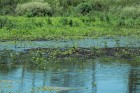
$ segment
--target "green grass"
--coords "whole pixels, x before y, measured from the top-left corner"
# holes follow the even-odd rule
[[[140,31],[139,32],[140,26],[140,18],[135,19],[135,20],[131,18],[123,19],[123,20],[118,17],[116,19],[116,16],[109,16],[109,20],[107,21],[105,16],[100,16],[86,17],[82,17],[82,16],[78,18],[79,17],[32,17],[32,18],[17,16],[18,17],[8,16],[0,16],[0,40],[41,40],[60,39],[71,39],[76,38],[74,39],[83,38],[87,38],[92,37],[90,38],[103,37],[122,36],[134,36],[139,37]]]

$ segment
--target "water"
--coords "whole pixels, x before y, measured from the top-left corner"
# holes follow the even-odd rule
[[[55,48],[74,47],[72,46],[85,48],[94,47],[100,48],[109,47],[109,48],[116,47],[140,47],[140,39],[138,38],[122,37],[117,38],[119,37],[114,38],[116,37],[112,38],[102,38],[90,39],[92,38],[87,39],[71,40],[62,40],[54,41],[56,40],[50,41],[16,41],[0,42],[0,50],[7,49],[19,51],[22,51],[27,49],[38,48]]]
[[[1,93],[6,93],[10,92],[15,93],[140,93],[140,65],[134,66],[128,62],[122,62],[122,60],[117,59],[111,60],[110,59],[108,64],[104,63],[104,58],[90,59],[75,58],[69,59],[70,58],[61,59],[61,57],[57,63],[50,67],[48,64],[48,69],[46,70],[40,70],[35,68],[31,68],[27,66],[23,65],[4,65],[0,64],[0,89]],[[52,89],[50,90],[43,90],[43,87],[49,87]]]
[[[26,56],[27,52],[21,52],[28,49],[37,48],[46,48],[71,47],[73,46],[87,48],[93,47],[102,48],[107,47],[111,48],[118,47],[124,47],[140,48],[140,39],[134,38],[121,37],[119,38],[109,38],[87,39],[73,40],[63,41],[65,40],[57,41],[21,41],[13,42],[15,41],[7,42],[0,42],[0,50],[8,49],[0,53],[0,93],[140,93],[140,64],[139,60],[140,58],[140,53],[136,56],[131,56],[137,60],[130,59],[132,58],[125,59],[112,56],[106,56],[106,55],[94,58],[89,59],[80,57],[79,58],[71,57],[58,58],[54,59],[49,59],[45,58],[40,55],[33,54],[33,56],[27,55]],[[12,51],[6,51],[8,50],[12,50],[16,51],[17,55],[15,57]],[[35,62],[40,62],[40,64],[36,64]],[[126,52],[126,50],[125,53],[130,54]],[[42,63],[45,62],[45,64]],[[32,52],[35,53],[37,52]]]

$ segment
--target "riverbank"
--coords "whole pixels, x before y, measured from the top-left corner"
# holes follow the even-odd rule
[[[1,16],[0,19],[1,24],[0,27],[0,39],[1,41],[18,40],[16,41],[23,40],[50,40],[55,39],[53,40],[64,39],[72,39],[87,38],[108,37],[116,37],[125,36],[136,37],[140,37],[140,32],[139,30],[140,28],[138,19],[133,20],[129,19],[119,19],[119,17],[115,19],[110,17],[107,22],[107,19],[93,16],[93,17],[49,17],[31,17],[33,18],[17,16],[16,17],[10,16]]]

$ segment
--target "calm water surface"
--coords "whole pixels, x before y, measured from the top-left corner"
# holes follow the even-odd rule
[[[70,60],[66,58],[61,60],[59,58],[59,62],[50,67],[49,68],[49,64],[47,70],[41,70],[34,68],[29,68],[28,66],[22,65],[7,65],[9,64],[4,65],[0,64],[0,92],[2,93],[6,93],[10,92],[15,93],[140,93],[140,66],[138,65],[133,65],[128,63],[130,62],[124,62],[117,59],[118,60],[108,60],[108,63],[104,62],[104,57],[102,58],[92,59],[88,59],[74,58]],[[41,89],[44,87],[51,87],[51,90],[45,90]]]
[[[55,41],[57,40],[45,41],[16,41],[0,42],[0,50],[7,49],[15,50],[18,51],[22,51],[26,49],[39,48],[58,48],[73,47],[73,46],[78,47],[86,48],[95,47],[99,48],[110,47],[108,48],[117,47],[140,47],[140,38],[136,38],[124,37],[118,37],[120,38],[116,37],[117,38],[113,37],[115,38],[94,38],[96,39],[89,38],[85,39],[73,40],[61,40]]]
[[[54,60],[50,60],[51,65],[46,65],[46,70],[42,70],[38,68],[35,68],[26,64],[11,64],[10,59],[7,58],[7,53],[2,55],[4,59],[0,60],[0,93],[140,93],[140,65],[136,63],[131,60],[124,60],[111,57],[107,58],[108,57],[101,57],[93,59],[75,58],[61,58]],[[40,47],[43,48],[69,47],[74,46],[87,48],[88,47],[97,47],[101,48],[106,47],[128,47],[139,48],[140,46],[140,39],[132,38],[127,38],[121,37],[118,39],[119,38],[114,38],[110,39],[110,38],[91,39],[87,39],[63,41],[32,41],[34,42],[28,41],[23,41],[13,42],[15,41],[7,42],[0,42],[0,50],[9,49],[17,51],[23,51],[27,49],[38,48]],[[3,63],[6,61],[8,63]]]

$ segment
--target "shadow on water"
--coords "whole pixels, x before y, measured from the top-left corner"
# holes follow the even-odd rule
[[[0,60],[0,92],[3,93],[140,93],[140,49],[139,40],[135,41],[130,39],[129,43],[123,41],[126,41],[126,39],[114,41],[116,39],[112,39],[112,44],[109,38],[105,40],[108,42],[103,43],[102,38],[100,43],[89,39],[89,41],[72,41],[78,43],[71,43],[69,47],[67,46],[71,41],[66,42],[66,45],[62,44],[65,41],[61,41],[60,45],[64,46],[60,48],[56,48],[52,47],[50,48],[45,46],[51,41],[46,41],[44,44],[44,41],[31,42],[31,44],[25,44],[20,43],[16,44],[16,49],[14,48],[15,44],[10,44],[6,42],[1,43]],[[54,42],[51,42],[52,45],[55,46]],[[96,48],[92,45],[97,44]],[[59,44],[60,41],[54,41]],[[79,46],[73,47],[74,44]],[[87,45],[87,47],[83,47]],[[6,47],[6,45],[10,45]]]

